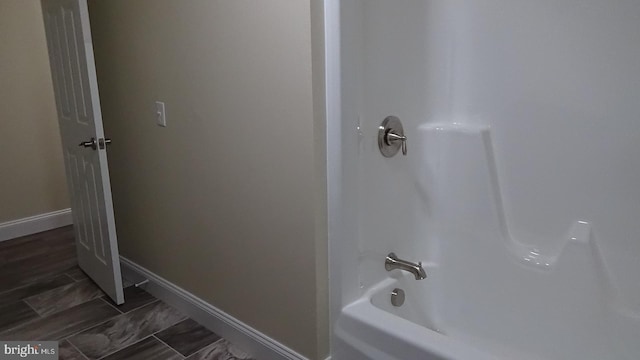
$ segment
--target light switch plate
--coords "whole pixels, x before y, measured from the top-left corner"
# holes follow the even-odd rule
[[[155,106],[156,122],[158,126],[165,127],[167,126],[166,120],[165,103],[160,101],[155,101]]]

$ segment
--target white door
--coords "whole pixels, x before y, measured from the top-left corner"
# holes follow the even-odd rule
[[[107,161],[106,146],[102,122],[88,12],[86,0],[41,0],[43,14],[63,149],[68,185],[70,192],[79,265],[117,304],[123,303],[124,299]]]

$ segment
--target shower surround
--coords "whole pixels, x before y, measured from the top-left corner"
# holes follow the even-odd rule
[[[329,177],[332,359],[636,359],[640,353],[640,260],[640,80],[639,3],[627,0],[604,3],[596,0],[528,1],[333,0],[327,2],[329,149]],[[383,156],[377,146],[378,127],[390,114],[401,119],[407,139],[407,155]],[[401,270],[385,271],[385,257],[392,252],[411,262],[421,262],[428,277],[422,281]],[[403,289],[406,300],[399,308],[391,304],[390,295],[394,289]]]

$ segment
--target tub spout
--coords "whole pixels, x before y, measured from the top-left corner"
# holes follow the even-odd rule
[[[390,271],[396,269],[404,270],[413,274],[416,280],[421,280],[427,277],[426,273],[423,268],[421,262],[415,263],[400,259],[393,253],[390,253],[385,260],[385,270]]]

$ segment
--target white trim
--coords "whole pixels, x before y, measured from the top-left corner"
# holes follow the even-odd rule
[[[349,239],[349,233],[343,225],[345,210],[342,203],[343,199],[343,161],[345,154],[343,148],[342,119],[341,47],[341,0],[325,0],[324,16],[325,46],[326,122],[326,154],[327,198],[328,271],[329,281],[328,287],[329,297],[329,306],[330,354],[335,353],[336,345],[334,327],[343,303],[343,295],[342,286],[343,282],[341,260],[342,250],[344,239]]]
[[[60,210],[24,218],[1,223],[0,224],[0,241],[10,240],[11,239],[57,228],[73,224],[73,222],[70,208]]]
[[[123,278],[136,284],[148,278],[149,283],[142,287],[153,295],[180,310],[207,328],[240,347],[257,359],[290,360],[308,360],[307,358],[275,340],[199,298],[191,293],[124,257],[120,256]]]

